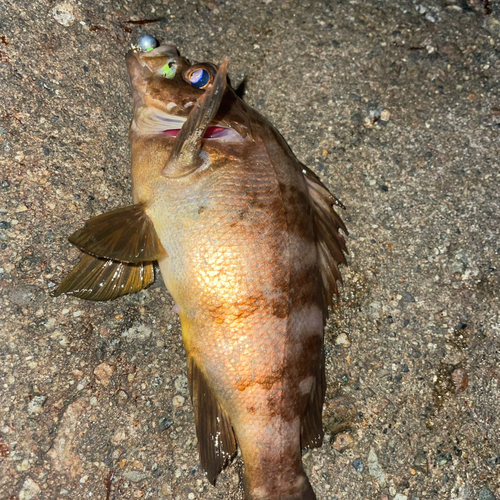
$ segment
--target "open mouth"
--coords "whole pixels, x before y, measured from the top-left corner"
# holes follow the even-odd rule
[[[154,110],[152,113],[141,116],[137,123],[140,130],[146,133],[159,134],[169,137],[175,137],[177,136],[186,120],[187,119],[170,115],[159,110]],[[239,141],[243,139],[238,132],[231,128],[218,125],[207,126],[203,139],[216,139],[222,141]]]
[[[225,138],[230,136],[235,133],[232,129],[227,128],[218,126],[209,126],[206,130],[203,138],[208,139],[214,139]],[[162,134],[171,137],[176,137],[180,131],[180,127],[179,129],[169,129],[162,131]]]

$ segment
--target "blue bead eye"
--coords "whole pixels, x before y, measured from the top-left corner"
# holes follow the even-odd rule
[[[138,41],[138,45],[141,52],[148,52],[152,50],[158,46],[159,44],[155,37],[151,35],[147,34],[143,34],[139,37]]]
[[[194,87],[198,89],[202,89],[206,87],[210,83],[211,77],[210,73],[206,69],[200,68],[195,70],[189,75],[188,79],[190,84]]]

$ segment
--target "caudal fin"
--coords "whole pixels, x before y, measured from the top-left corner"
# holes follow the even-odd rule
[[[277,477],[270,471],[268,475],[268,481],[265,480],[259,484],[255,484],[254,478],[250,482],[246,477],[244,481],[245,491],[245,500],[316,500],[317,498],[306,475],[303,471],[292,480],[285,481],[283,477]]]

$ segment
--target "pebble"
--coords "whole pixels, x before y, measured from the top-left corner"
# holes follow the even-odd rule
[[[349,347],[351,344],[351,343],[347,334],[345,333],[340,333],[337,337],[335,341],[336,345],[341,345],[345,347]]]
[[[52,10],[52,14],[54,18],[57,22],[63,26],[68,27],[74,24],[75,18],[74,9],[72,4],[68,2],[61,2],[55,6]]]
[[[28,404],[28,412],[31,414],[38,414],[42,412],[43,405],[44,405],[48,397],[44,396],[35,396]]]
[[[174,422],[173,421],[171,418],[167,417],[161,417],[158,422],[159,430],[162,432],[166,430],[172,426]]]
[[[386,122],[390,120],[391,114],[389,110],[385,109],[381,112],[380,116],[380,120]]]
[[[19,500],[30,500],[34,498],[41,492],[41,488],[31,478],[27,478],[23,484],[22,488],[19,494]]]
[[[460,249],[455,252],[454,259],[451,264],[450,268],[451,274],[460,274],[464,273],[468,266],[468,257],[463,249]]]
[[[160,490],[163,496],[168,496],[172,494],[172,489],[169,483],[166,482],[162,484]]]
[[[128,342],[132,342],[133,340],[137,340],[142,341],[146,340],[151,336],[152,332],[151,328],[150,328],[145,325],[135,325],[121,334],[124,337],[126,337]]]
[[[353,444],[354,441],[352,437],[347,433],[339,433],[335,438],[333,445],[334,449],[338,451],[342,451],[349,447]]]
[[[361,458],[360,457],[356,459],[351,463],[357,472],[361,472],[364,470],[364,466]]]
[[[443,453],[439,453],[436,457],[436,464],[439,466],[443,466],[445,465],[452,460],[452,457],[450,452],[441,452]]]
[[[403,292],[402,295],[402,299],[403,301],[408,303],[415,302],[415,298],[408,292]]]
[[[105,362],[103,362],[94,369],[94,373],[104,387],[108,387],[111,377],[116,369]]]
[[[184,405],[185,399],[183,396],[177,395],[173,397],[172,402],[175,408],[176,407],[180,407]]]
[[[456,394],[464,391],[467,389],[469,382],[467,372],[463,369],[459,368],[452,371],[451,378],[455,387]]]
[[[121,390],[117,392],[116,398],[117,404],[120,406],[125,406],[128,401],[129,397],[127,393],[125,391]]]
[[[377,478],[380,486],[384,487],[386,483],[386,475],[383,471],[378,461],[378,457],[376,453],[374,448],[372,447],[369,452],[368,459],[368,467],[370,475],[371,475]]]
[[[478,498],[478,500],[497,500],[495,496],[487,487],[483,487],[480,492]]]
[[[188,379],[185,375],[181,375],[176,378],[174,382],[174,386],[177,392],[185,395],[189,394],[189,384]]]
[[[126,471],[123,473],[123,477],[133,482],[139,482],[145,480],[150,475],[147,473],[136,471]]]

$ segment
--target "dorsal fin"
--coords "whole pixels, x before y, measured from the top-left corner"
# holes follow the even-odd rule
[[[338,268],[339,264],[348,265],[344,254],[347,250],[344,239],[338,229],[342,229],[345,234],[349,234],[342,220],[332,207],[336,205],[345,208],[327,189],[316,174],[307,167],[302,165],[302,171],[307,184],[314,215],[313,220],[316,233],[320,272],[322,277],[322,286],[325,315],[326,322],[328,306],[332,306],[332,295],[338,292],[337,281],[342,282],[342,278]]]
[[[83,254],[81,260],[73,270],[68,274],[57,288],[54,295],[58,296],[63,293],[84,299],[96,301],[102,301],[111,300],[124,295],[137,292],[146,287],[154,281],[153,262],[148,262],[137,264],[131,264],[98,258],[87,254]]]
[[[152,262],[167,255],[157,235],[153,223],[146,212],[144,204],[140,203],[103,214],[88,220],[83,227],[75,232],[69,237],[69,241],[86,253],[102,258],[130,263]]]
[[[326,390],[325,361],[325,356],[324,349],[322,349],[320,366],[316,375],[308,403],[301,424],[301,449],[321,447],[324,435],[322,423],[322,414],[323,406]]]
[[[236,438],[228,416],[218,401],[204,374],[191,355],[188,359],[188,372],[195,417],[201,467],[206,471],[208,480],[214,485],[217,477],[221,470],[227,466],[235,455],[237,450]]]
[[[227,76],[227,65],[228,61],[226,58],[219,68],[213,82],[204,93],[199,97],[177,136],[171,154],[167,163],[163,170],[163,175],[170,178],[176,178],[184,176],[196,170],[203,161],[200,157],[201,141],[207,128],[217,113],[225,91]]]

